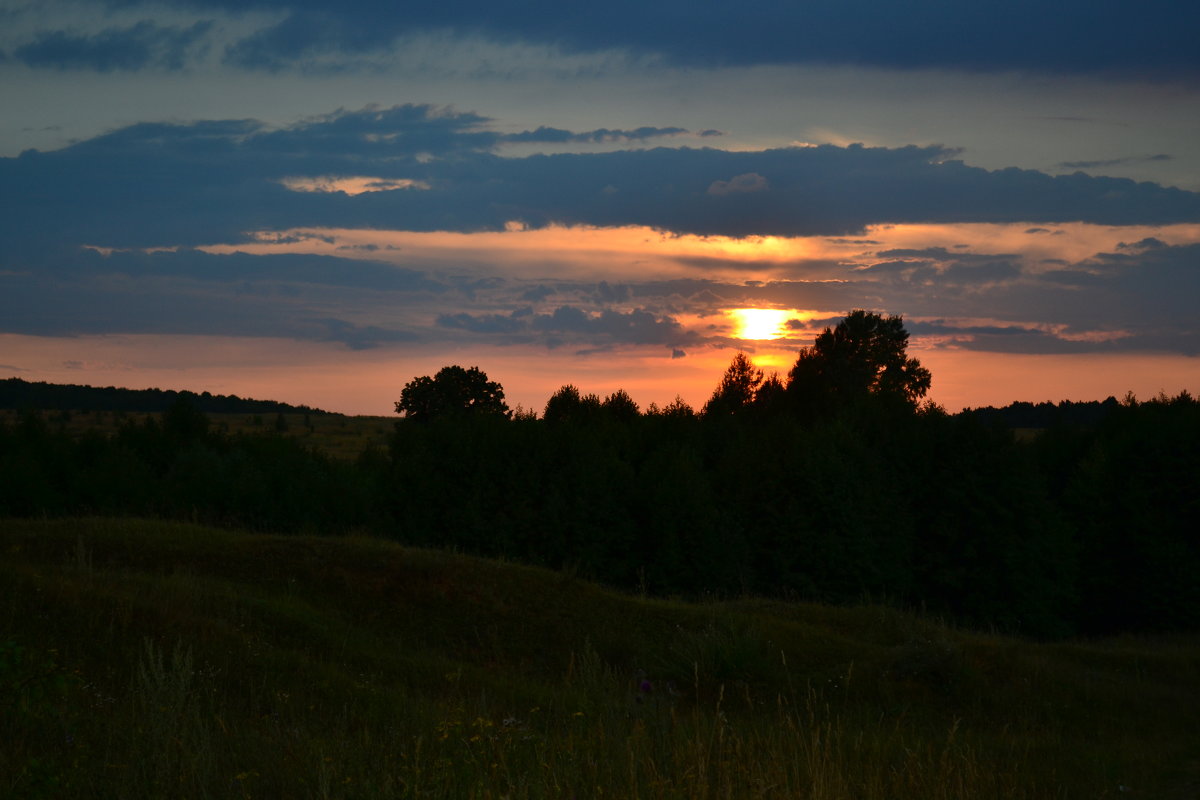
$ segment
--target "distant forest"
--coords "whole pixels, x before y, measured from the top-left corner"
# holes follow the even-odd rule
[[[0,380],[0,409],[72,411],[84,410],[95,411],[143,413],[161,413],[167,411],[180,398],[186,399],[194,408],[205,413],[219,414],[224,413],[297,413],[324,414],[328,412],[306,406],[293,406],[282,402],[247,399],[232,395],[213,395],[206,391],[202,393],[156,389],[133,389],[39,382],[30,382],[13,377]]]
[[[501,387],[475,368],[452,367],[406,384],[396,405],[401,417],[387,448],[366,449],[356,461],[333,460],[276,431],[232,435],[214,429],[192,395],[179,395],[162,416],[124,423],[115,434],[71,435],[32,412],[0,430],[0,516],[102,514],[189,519],[261,531],[380,535],[409,543],[543,564],[633,591],[690,597],[752,594],[836,603],[881,602],[927,610],[953,621],[1038,637],[1200,629],[1200,403],[1189,394],[1097,403],[1023,404],[951,414],[919,399],[928,377],[911,358],[893,361],[908,369],[892,376],[824,358],[842,345],[829,339],[827,350],[804,353],[785,380],[764,375],[739,354],[700,411],[680,401],[643,410],[623,391],[602,399],[566,385],[551,397],[541,415],[508,412]]]

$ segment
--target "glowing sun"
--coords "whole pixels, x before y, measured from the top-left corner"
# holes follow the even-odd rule
[[[780,338],[786,334],[785,324],[792,315],[786,310],[747,308],[743,309],[734,309],[729,312],[733,318],[736,326],[734,333],[735,338],[751,340],[770,340]]]

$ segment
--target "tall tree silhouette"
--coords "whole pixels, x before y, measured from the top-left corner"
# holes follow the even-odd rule
[[[439,417],[454,416],[486,416],[507,417],[509,412],[501,385],[488,379],[487,375],[477,367],[465,368],[455,365],[443,367],[434,377],[424,376],[415,378],[403,387],[400,400],[394,404],[396,413],[404,413],[407,419],[428,420]]]
[[[806,409],[826,411],[859,404],[873,398],[900,406],[915,407],[931,386],[931,374],[917,359],[908,357],[906,352],[909,336],[899,316],[884,316],[857,308],[832,329],[827,328],[817,337],[812,347],[802,349],[788,376],[787,390],[794,404]]]
[[[746,354],[739,351],[735,356],[712,395],[703,408],[703,415],[708,416],[723,416],[733,414],[751,406],[758,390],[764,379],[763,371],[755,367]]]

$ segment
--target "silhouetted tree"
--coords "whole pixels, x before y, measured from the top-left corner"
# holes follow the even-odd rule
[[[655,403],[651,403],[646,412],[647,416],[654,416],[675,419],[694,419],[697,415],[695,411],[681,396],[677,395],[674,400],[660,409]]]
[[[704,416],[722,416],[736,413],[750,406],[753,402],[757,391],[764,379],[762,370],[755,367],[745,353],[739,352],[733,359],[711,397],[705,405],[703,411]]]
[[[515,421],[520,421],[524,422],[536,420],[537,416],[536,410],[531,408],[526,408],[520,404],[513,410],[511,418]]]
[[[871,397],[914,408],[931,386],[931,374],[914,358],[908,358],[906,351],[909,336],[899,315],[887,317],[860,309],[853,311],[833,329],[827,328],[816,339],[812,347],[803,349],[788,376],[787,391],[794,404],[805,410],[828,410],[857,404]]]
[[[425,376],[415,378],[403,388],[400,399],[395,405],[395,413],[404,413],[407,418],[424,421],[439,417],[468,415],[480,417],[484,416],[507,417],[509,413],[501,384],[488,380],[488,376],[477,367],[465,368],[455,365],[443,367],[434,377]]]
[[[773,413],[784,409],[786,405],[786,390],[777,373],[773,373],[764,379],[756,390],[752,404],[756,411],[767,413]]]
[[[596,417],[601,407],[600,398],[594,394],[582,395],[577,387],[571,384],[567,384],[562,387],[549,398],[543,413],[543,419],[549,422],[579,421]]]
[[[640,410],[638,405],[624,389],[618,389],[602,401],[602,407],[610,418],[620,421],[628,421],[640,417]]]

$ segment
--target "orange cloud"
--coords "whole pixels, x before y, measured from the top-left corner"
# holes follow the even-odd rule
[[[427,190],[432,187],[425,181],[409,179],[396,179],[362,176],[321,176],[317,177],[292,177],[284,178],[279,182],[289,190],[303,192],[341,192],[351,196],[369,192],[399,190],[404,189]]]

